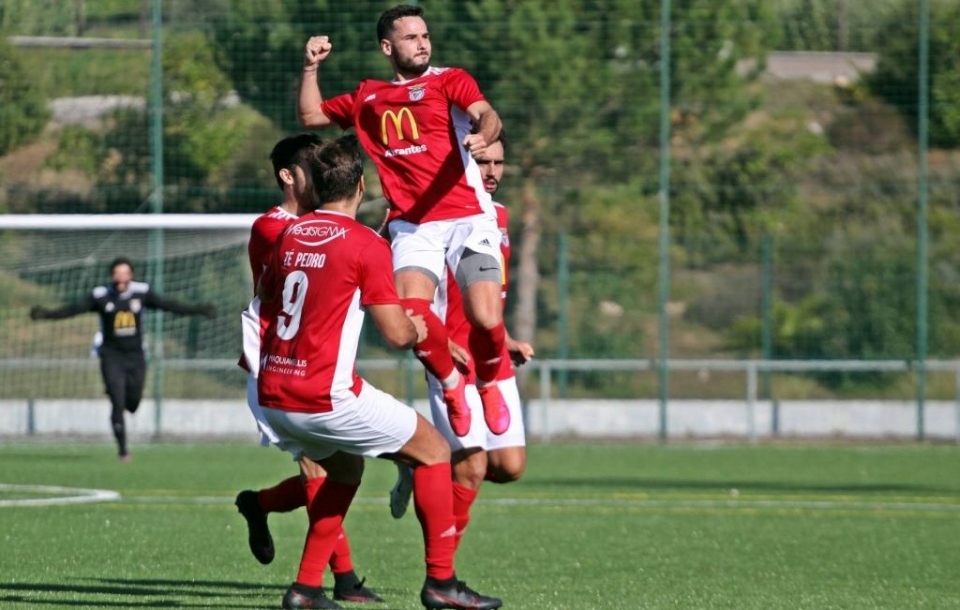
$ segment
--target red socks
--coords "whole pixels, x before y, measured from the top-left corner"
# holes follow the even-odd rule
[[[455,482],[452,484],[453,490],[453,511],[455,522],[457,528],[456,545],[459,545],[466,528],[470,520],[470,516],[469,511],[478,494],[478,490],[469,488]]]
[[[352,563],[351,552],[349,542],[345,532],[341,525],[334,550],[331,556],[329,564],[334,575],[351,572],[355,569]]]
[[[453,514],[454,495],[451,489],[451,466],[449,462],[416,467],[413,472],[413,495],[415,511],[423,531],[425,550],[426,573],[428,577],[439,580],[446,580],[454,577],[453,558],[456,546],[456,535],[457,529]]]
[[[331,481],[324,477],[307,479],[306,486],[307,510],[310,522],[296,583],[312,587],[321,586],[324,570],[339,542],[339,536],[342,531],[342,522],[359,485],[346,485]]]
[[[502,321],[496,326],[489,329],[479,329],[475,327],[471,329],[469,337],[469,349],[473,359],[478,380],[489,381],[496,380],[501,364],[505,343],[506,331]]]
[[[405,310],[411,310],[415,314],[422,315],[427,327],[428,335],[426,339],[414,347],[415,355],[423,364],[428,371],[441,381],[445,380],[453,374],[454,364],[450,354],[448,342],[449,335],[442,321],[430,309],[431,301],[426,299],[407,298],[401,300],[401,304]]]
[[[261,509],[267,512],[290,512],[306,505],[306,495],[303,484],[299,476],[294,476],[282,481],[274,487],[262,489],[258,492],[258,499]]]

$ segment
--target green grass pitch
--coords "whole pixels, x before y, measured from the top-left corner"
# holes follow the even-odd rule
[[[509,486],[484,486],[457,561],[459,575],[479,590],[502,597],[506,609],[863,609],[960,608],[960,447],[949,445],[658,445],[581,443],[531,446],[526,478]],[[268,485],[296,471],[283,453],[242,443],[133,444],[134,462],[118,464],[109,445],[14,441],[0,446],[0,608],[278,608],[284,590],[295,576],[305,529],[304,511],[270,516],[278,558],[270,566],[259,565],[247,551],[245,525],[232,503],[237,490]],[[388,601],[371,606],[391,610],[416,610],[422,577],[421,535],[412,512],[399,522],[390,517],[385,498],[395,471],[389,463],[370,461],[363,484],[346,522],[359,574]],[[74,494],[42,490],[39,485],[118,491],[119,499],[94,503],[23,506],[21,502]]]

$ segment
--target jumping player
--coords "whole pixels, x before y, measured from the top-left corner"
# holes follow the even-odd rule
[[[95,287],[84,299],[58,309],[35,306],[29,311],[32,320],[69,318],[83,313],[96,312],[99,316],[102,341],[99,350],[102,377],[111,403],[111,426],[118,448],[118,456],[121,461],[131,460],[126,437],[124,412],[135,413],[141,402],[146,376],[146,361],[143,346],[144,338],[142,316],[144,309],[154,309],[188,315],[203,315],[209,318],[216,317],[216,307],[211,304],[186,304],[165,298],[153,291],[147,283],[134,281],[134,266],[127,257],[117,257],[110,264],[111,283]]]
[[[257,286],[284,229],[303,212],[314,209],[316,205],[308,160],[314,149],[323,142],[315,134],[299,134],[281,139],[274,147],[270,156],[276,181],[283,193],[283,202],[256,219],[251,229],[248,254],[254,286]],[[292,476],[269,488],[240,491],[234,503],[247,522],[249,547],[256,559],[265,565],[273,562],[275,549],[266,516],[272,512],[290,512],[306,505],[306,494],[301,476]],[[265,328],[259,317],[259,300],[255,298],[252,307],[245,311],[242,320],[244,351],[240,364],[247,372],[247,393],[248,405],[258,425],[262,444],[266,446],[279,439],[264,419],[258,403],[257,388],[261,340]],[[333,596],[335,600],[357,602],[378,602],[383,600],[366,586],[356,574],[352,562],[349,541],[343,528],[336,535],[337,542],[329,562],[335,581]]]
[[[268,319],[260,360],[258,395],[264,418],[278,437],[277,445],[295,456],[305,477],[310,524],[298,575],[282,600],[285,608],[333,608],[319,584],[339,530],[361,480],[364,456],[381,457],[402,461],[413,467],[416,511],[423,530],[427,576],[420,593],[425,608],[484,609],[500,608],[501,600],[478,594],[456,578],[453,562],[455,529],[449,446],[428,422],[404,404],[373,387],[355,373],[356,350],[365,313],[369,313],[389,346],[405,350],[424,340],[427,329],[421,316],[403,310],[393,282],[389,249],[384,239],[354,219],[364,192],[360,146],[354,136],[346,136],[317,149],[310,162],[319,208],[296,219],[279,239],[275,255],[260,282],[261,315]]]
[[[484,480],[500,483],[516,481],[522,476],[526,463],[525,440],[520,400],[513,365],[526,363],[535,353],[530,343],[515,340],[508,336],[506,350],[498,377],[498,384],[504,400],[511,413],[510,425],[503,435],[494,435],[474,422],[467,435],[460,437],[453,433],[447,420],[439,383],[435,378],[428,376],[429,395],[433,422],[451,445],[453,474],[454,512],[457,523],[457,538],[458,544],[469,522],[469,510]],[[442,282],[434,306],[439,317],[443,319],[452,339],[455,343],[463,340],[469,329],[463,313],[463,302],[457,285],[449,276]],[[504,150],[502,141],[490,145],[478,161],[484,180],[485,189],[492,197],[498,189],[503,174]],[[391,515],[399,519],[405,514],[412,490],[409,471],[403,467],[398,467],[398,479],[390,494]],[[504,271],[501,297],[506,298],[509,278],[507,272],[511,251],[508,229],[508,215],[505,207],[497,203],[498,224],[502,233],[501,247]],[[470,373],[466,390],[467,402],[474,411],[482,410]]]
[[[471,327],[467,344],[476,368],[476,385],[483,404],[484,419],[491,432],[502,435],[510,425],[510,412],[503,407],[496,381],[505,339],[500,292],[501,274],[498,231],[493,203],[484,189],[475,158],[497,139],[502,125],[498,115],[483,96],[474,78],[462,69],[430,67],[431,41],[421,6],[400,5],[384,12],[377,23],[378,43],[396,75],[393,81],[363,80],[354,92],[324,100],[318,82],[319,65],[329,57],[332,47],[328,36],[314,36],[307,41],[299,92],[298,115],[304,127],[354,127],[362,145],[377,166],[384,195],[390,205],[389,227],[396,285],[404,307],[424,317],[430,333],[415,349],[416,355],[441,384],[451,427],[457,435],[466,435],[470,428],[471,414],[465,400],[465,381],[449,355],[447,331],[430,308],[438,285],[449,267],[464,295],[466,317]]]

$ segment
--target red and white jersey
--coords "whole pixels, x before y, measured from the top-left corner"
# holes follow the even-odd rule
[[[254,291],[266,266],[267,267],[274,252],[277,240],[290,222],[298,217],[279,206],[276,206],[257,218],[252,225],[248,248],[248,254],[253,280]]]
[[[471,326],[465,315],[463,307],[463,297],[452,272],[448,268],[446,279],[437,292],[434,308],[439,317],[443,320],[451,340],[463,347],[468,347]],[[502,298],[505,305],[509,281],[509,264],[511,253],[511,247],[508,231],[509,218],[507,208],[499,203],[494,203],[497,216],[497,224],[501,231],[501,249],[502,287]],[[496,380],[506,379],[514,376],[514,368],[506,348],[501,361],[501,366]],[[470,371],[467,383],[475,383],[475,371],[472,360],[469,365]]]
[[[289,213],[280,206],[276,206],[260,216],[253,223],[248,244],[248,255],[253,281],[254,293],[264,271],[267,267],[275,250],[277,240],[289,223],[297,217],[293,214]],[[254,357],[254,348],[260,348],[253,345],[253,336],[246,337],[246,332],[255,333],[254,329],[244,328],[244,351],[238,363],[240,367],[249,372],[256,367],[256,362],[250,359]],[[267,327],[267,320],[260,316],[260,324],[259,335],[261,339]]]
[[[332,400],[349,392],[357,396],[363,383],[355,370],[356,352],[367,305],[400,304],[394,284],[390,249],[386,241],[371,229],[346,215],[325,211],[316,211],[294,220],[278,240],[276,252],[262,280],[262,285],[273,298],[261,305],[261,315],[269,319],[260,354],[258,393],[261,406],[296,412],[323,412],[332,410]]]
[[[431,221],[466,217],[484,213],[493,214],[491,198],[485,190],[478,165],[462,145],[463,138],[472,130],[472,123],[465,110],[474,103],[485,99],[473,77],[460,68],[431,68],[418,78],[403,82],[392,82],[370,79],[362,81],[354,92],[334,97],[320,104],[322,112],[343,129],[353,126],[364,149],[377,166],[384,195],[391,205],[390,219],[401,218],[415,224]]]

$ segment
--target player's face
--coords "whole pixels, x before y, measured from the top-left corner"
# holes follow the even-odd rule
[[[425,21],[418,17],[404,17],[394,21],[394,29],[389,39],[382,42],[382,48],[389,56],[396,71],[405,77],[415,77],[424,73],[429,66],[432,47]]]
[[[504,150],[501,142],[495,142],[489,145],[477,160],[480,170],[486,192],[492,195],[498,190],[500,182],[502,178],[504,169]]]
[[[123,264],[119,264],[112,270],[112,281],[117,291],[122,293],[126,291],[129,286],[129,284],[133,279],[133,270],[129,265]]]

